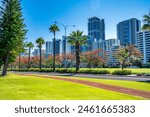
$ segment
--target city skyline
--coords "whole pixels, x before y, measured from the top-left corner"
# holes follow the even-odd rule
[[[128,19],[133,18],[139,18],[137,19],[142,20],[144,14],[148,13],[150,2],[149,0],[128,0],[124,1],[120,0],[71,0],[40,0],[33,0],[29,2],[24,0],[22,0],[23,15],[25,18],[25,22],[27,25],[27,29],[29,30],[27,34],[27,41],[30,41],[35,42],[36,39],[41,36],[47,41],[51,40],[53,37],[53,35],[49,33],[48,27],[51,25],[56,21],[66,24],[75,25],[77,26],[75,28],[69,27],[67,31],[67,35],[69,35],[71,31],[79,29],[85,33],[87,36],[88,32],[87,26],[88,18],[94,16],[95,16],[101,19],[104,18],[106,27],[106,39],[111,38],[115,38],[117,37],[116,30],[116,26],[118,22]],[[57,33],[57,38],[61,38],[64,34],[64,30],[62,26],[58,25],[60,27],[60,31],[61,32]]]

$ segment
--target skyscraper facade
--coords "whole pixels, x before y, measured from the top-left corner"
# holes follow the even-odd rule
[[[85,45],[83,45],[80,47],[80,51],[83,52],[92,51],[93,46],[93,42],[94,42],[93,38],[88,38]]]
[[[48,55],[52,54],[52,42],[51,41],[47,41],[46,44],[46,54]]]
[[[34,51],[32,53],[33,56],[39,56],[40,54],[40,53],[39,49],[34,49]]]
[[[117,26],[117,36],[120,41],[120,42],[122,46],[129,45],[135,45],[136,47],[137,43],[137,37],[136,39],[137,35],[137,31],[138,33],[141,29],[141,21],[135,18],[134,18],[120,22]]]
[[[144,65],[145,64],[149,61],[150,61],[150,31],[144,31],[142,32],[138,32],[137,35],[137,46],[141,52],[143,56],[143,57],[142,61]]]
[[[62,54],[68,54],[72,52],[73,50],[72,51],[72,46],[69,42],[68,44],[68,38],[66,38],[66,40],[64,35],[62,38]]]
[[[105,40],[105,24],[104,19],[100,19],[94,16],[94,17],[89,18],[88,21],[88,35],[93,38],[96,38],[97,41],[102,40],[102,41]]]
[[[61,39],[56,39],[55,44],[55,54],[58,55],[61,53]],[[52,52],[54,56],[54,39],[52,39]]]

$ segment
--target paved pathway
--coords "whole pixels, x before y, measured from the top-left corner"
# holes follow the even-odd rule
[[[132,95],[141,97],[145,98],[150,99],[150,92],[146,91],[143,91],[134,89],[128,88],[117,86],[111,85],[100,83],[88,81],[81,80],[75,79],[71,79],[71,77],[67,78],[61,78],[58,76],[43,76],[39,75],[25,74],[18,74],[18,75],[33,76],[39,77],[42,78],[48,78],[58,80],[60,80],[72,82],[80,84],[82,84],[98,88],[108,90],[122,93]]]
[[[21,74],[19,73],[24,74],[33,74],[42,75],[57,76],[67,76],[71,77],[69,76],[76,78],[80,77],[85,78],[89,78],[102,79],[106,79],[119,80],[123,80],[134,81],[149,82],[150,82],[150,77],[145,77],[131,76],[123,76],[109,75],[100,75],[86,74],[70,74],[56,73],[48,73],[34,72],[12,72],[14,73]]]

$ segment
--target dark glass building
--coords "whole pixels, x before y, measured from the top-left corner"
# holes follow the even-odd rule
[[[137,35],[137,31],[138,33],[141,29],[141,21],[135,18],[134,18],[120,22],[117,26],[117,37],[120,41],[120,44],[124,46],[127,45],[135,45],[136,47],[137,43],[137,37],[136,39]]]
[[[105,24],[104,19],[100,19],[96,17],[92,17],[88,19],[88,35],[92,37],[92,38],[96,38],[97,41],[101,40],[102,41],[106,40],[105,39]]]

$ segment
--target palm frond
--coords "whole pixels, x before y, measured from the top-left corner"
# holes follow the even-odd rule
[[[37,46],[37,47],[41,48],[44,43],[45,45],[45,40],[41,37],[36,40]]]
[[[150,25],[148,24],[144,24],[142,28],[142,30],[145,30],[150,31]]]
[[[83,35],[83,31],[76,30],[78,31],[73,31],[70,35],[69,37],[68,35],[68,40],[69,38],[68,42],[72,45],[75,45],[76,43],[77,42],[81,44],[79,45],[83,45],[86,44],[87,40],[87,36]]]
[[[52,33],[60,31],[59,27],[55,24],[54,24],[50,26],[49,31]]]

